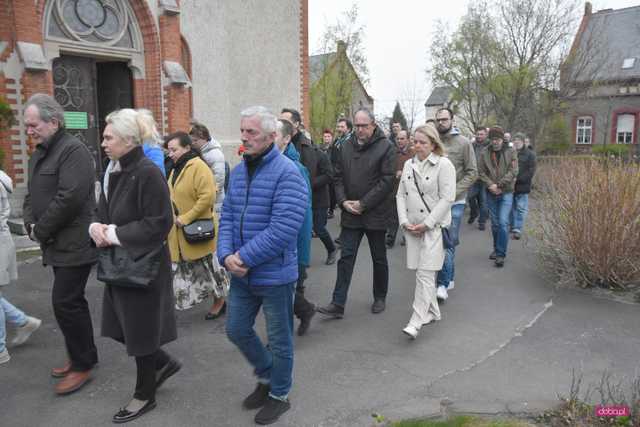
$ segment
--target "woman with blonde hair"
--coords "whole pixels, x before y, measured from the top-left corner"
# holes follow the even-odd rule
[[[151,137],[154,126],[149,114],[131,109],[121,109],[107,115],[102,145],[110,161],[106,170],[97,211],[97,221],[90,225],[89,232],[100,252],[98,266],[98,279],[105,282],[102,316],[102,335],[123,343],[129,355],[135,357],[137,368],[137,377],[135,391],[130,402],[113,416],[113,423],[124,423],[137,418],[156,407],[155,392],[162,383],[180,369],[181,365],[159,347],[174,340],[177,336],[169,250],[165,242],[173,223],[169,193],[166,181],[160,169],[143,154],[142,142]],[[123,259],[146,269],[135,268],[131,274],[114,279]],[[132,276],[137,276],[139,280],[134,282]]]
[[[436,296],[436,274],[443,267],[444,255],[442,228],[451,224],[451,206],[455,200],[456,186],[456,173],[453,164],[445,157],[444,148],[437,131],[432,125],[424,125],[417,128],[414,133],[414,144],[415,156],[404,164],[401,179],[396,197],[399,223],[406,237],[407,259],[407,269],[416,270],[416,282],[413,305],[413,313],[403,332],[413,339],[417,337],[422,326],[440,318],[440,313]]]

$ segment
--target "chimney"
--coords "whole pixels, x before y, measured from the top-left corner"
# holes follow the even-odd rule
[[[588,1],[585,4],[585,10],[584,15],[587,16],[591,15],[592,13],[592,3]]]
[[[340,54],[341,52],[346,54],[346,43],[343,41],[342,40],[338,40],[337,43],[337,53]]]

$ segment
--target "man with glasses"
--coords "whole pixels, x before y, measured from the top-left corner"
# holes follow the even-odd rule
[[[459,130],[453,126],[454,113],[448,108],[442,108],[436,112],[437,129],[445,148],[448,159],[452,162],[456,170],[456,198],[451,210],[452,220],[449,229],[450,236],[457,246],[459,239],[459,230],[466,202],[467,192],[477,178],[477,164],[474,150],[470,142],[460,134]],[[448,289],[453,289],[455,268],[454,262],[455,256],[455,247],[446,250],[444,264],[437,277],[437,294],[438,299],[445,301],[448,297]]]
[[[318,309],[319,313],[336,318],[342,318],[356,258],[361,240],[365,234],[368,240],[373,262],[373,289],[374,301],[371,309],[374,314],[384,311],[388,285],[388,266],[385,243],[385,237],[390,209],[390,195],[393,189],[393,182],[395,175],[395,149],[375,122],[375,118],[369,110],[359,109],[354,116],[355,134],[343,144],[335,166],[335,189],[338,206],[342,207],[341,223],[342,229],[341,236],[342,248],[337,270],[337,277],[331,303]]]

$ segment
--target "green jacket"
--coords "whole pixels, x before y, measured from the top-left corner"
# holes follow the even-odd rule
[[[511,148],[505,143],[499,152],[495,152],[498,159],[497,168],[492,159],[492,153],[495,153],[490,145],[481,153],[478,167],[479,173],[479,177],[488,187],[495,183],[505,193],[513,192],[515,183],[518,173],[518,164],[517,153],[515,149]]]
[[[450,132],[444,135],[441,135],[441,139],[445,148],[446,156],[454,166],[456,170],[456,196],[455,203],[466,200],[467,191],[476,181],[478,174],[476,158],[472,144],[468,139],[461,135],[458,129],[452,128]]]

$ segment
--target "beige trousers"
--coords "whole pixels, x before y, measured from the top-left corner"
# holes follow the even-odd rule
[[[419,330],[424,325],[436,320],[440,320],[441,316],[436,295],[436,271],[418,269],[416,272],[416,284],[413,305],[413,313],[410,319],[409,324]]]

